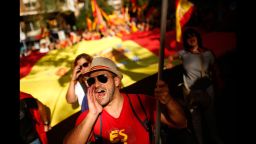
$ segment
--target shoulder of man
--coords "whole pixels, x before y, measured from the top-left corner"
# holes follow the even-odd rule
[[[142,113],[140,112],[145,113],[142,111],[146,110],[146,113],[151,113],[151,111],[153,111],[155,103],[155,98],[152,96],[151,96],[144,94],[127,94],[127,97],[128,95],[131,102],[130,104],[132,107],[136,107],[140,109],[136,109],[136,113]],[[142,117],[144,117],[143,115]]]
[[[136,100],[134,101],[138,101],[138,97],[139,97],[142,103],[145,104],[145,102],[147,102],[154,101],[154,97],[152,96],[151,96],[144,94],[123,94],[129,96],[129,97],[132,101]]]

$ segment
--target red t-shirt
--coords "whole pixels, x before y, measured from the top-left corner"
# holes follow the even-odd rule
[[[104,143],[118,143],[118,142],[131,144],[136,143],[145,144],[149,144],[149,135],[148,133],[139,121],[135,116],[129,103],[128,98],[126,94],[122,94],[124,97],[124,101],[122,110],[120,115],[119,118],[115,118],[110,115],[104,110],[103,110],[101,115],[102,119],[102,138],[104,141]],[[140,97],[143,104],[143,106],[147,113],[147,116],[151,121],[153,125],[155,123],[156,111],[156,102],[154,98],[152,97],[140,94]],[[134,102],[134,99],[138,99],[136,94],[129,94],[129,96],[132,102],[133,107],[138,115],[140,115],[137,113],[143,112],[139,102]],[[97,135],[100,135],[100,116],[99,116],[93,128],[93,133]],[[76,125],[80,124],[82,121],[86,116],[88,112],[88,110],[82,113],[78,118],[76,122]],[[91,141],[95,141],[95,138],[93,134],[92,137],[88,140]],[[144,112],[143,115],[145,115]],[[144,120],[143,118],[142,121]]]

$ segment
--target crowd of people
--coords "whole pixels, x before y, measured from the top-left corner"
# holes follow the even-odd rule
[[[76,30],[76,28],[71,29],[70,26],[65,29],[61,30],[55,29],[57,28],[52,29],[48,29],[46,26],[42,26],[40,31],[39,38],[33,38],[31,39],[36,39],[31,41],[21,29],[20,32],[20,57],[27,56],[31,54],[31,52],[35,51],[39,51],[41,53],[46,53],[50,51],[51,50],[64,48],[75,45],[76,44],[81,41],[98,40],[105,37],[112,37],[114,36],[121,37],[128,34],[140,31],[147,31],[150,29],[150,25],[148,23],[144,22],[136,22],[136,20],[134,20],[130,22],[125,22],[123,21],[119,23],[115,24],[107,25],[107,28],[104,30],[97,29],[93,30],[87,30],[89,29],[81,30]]]
[[[86,143],[90,142],[101,143],[150,143],[154,142],[155,134],[157,110],[156,101],[160,101],[161,113],[161,122],[170,128],[181,129],[186,129],[190,131],[193,138],[189,143],[194,144],[207,144],[206,137],[215,144],[223,144],[217,129],[214,109],[216,82],[216,75],[217,68],[213,52],[204,47],[200,33],[195,28],[186,28],[183,34],[183,50],[178,51],[176,54],[169,56],[166,68],[173,68],[173,61],[178,58],[184,70],[182,74],[182,83],[176,86],[182,89],[181,99],[177,99],[172,96],[166,82],[162,80],[158,80],[152,96],[141,94],[132,94],[120,92],[123,75],[112,60],[104,57],[93,57],[85,53],[80,54],[75,58],[70,83],[67,91],[66,98],[67,103],[73,104],[78,102],[81,107],[81,113],[76,122],[76,124],[72,130],[68,132],[63,142],[68,144],[75,143]],[[50,121],[49,117],[41,116],[43,123],[48,127]],[[35,108],[41,108],[32,103]],[[34,138],[28,141],[39,140]],[[24,138],[24,133],[20,133]],[[209,136],[204,136],[206,132]]]

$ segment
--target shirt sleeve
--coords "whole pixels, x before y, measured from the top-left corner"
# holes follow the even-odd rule
[[[212,52],[210,51],[209,50],[210,56],[210,63],[213,64],[214,64],[215,60],[215,58]]]
[[[84,91],[80,83],[78,81],[75,86],[75,95],[77,96],[79,105],[81,106],[82,104],[83,99],[85,95]]]
[[[75,126],[79,125],[83,120],[84,118],[85,120],[86,115],[87,117],[88,111],[83,111],[85,112],[82,112],[79,116],[76,121]]]
[[[185,50],[181,50],[177,52],[177,53],[179,57],[183,57],[185,55],[186,51]]]

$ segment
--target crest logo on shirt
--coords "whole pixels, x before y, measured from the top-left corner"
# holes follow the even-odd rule
[[[122,130],[112,130],[109,135],[110,142],[112,143],[123,142],[125,144],[127,144],[128,136],[128,135],[124,133],[125,131],[125,129],[120,129]]]

